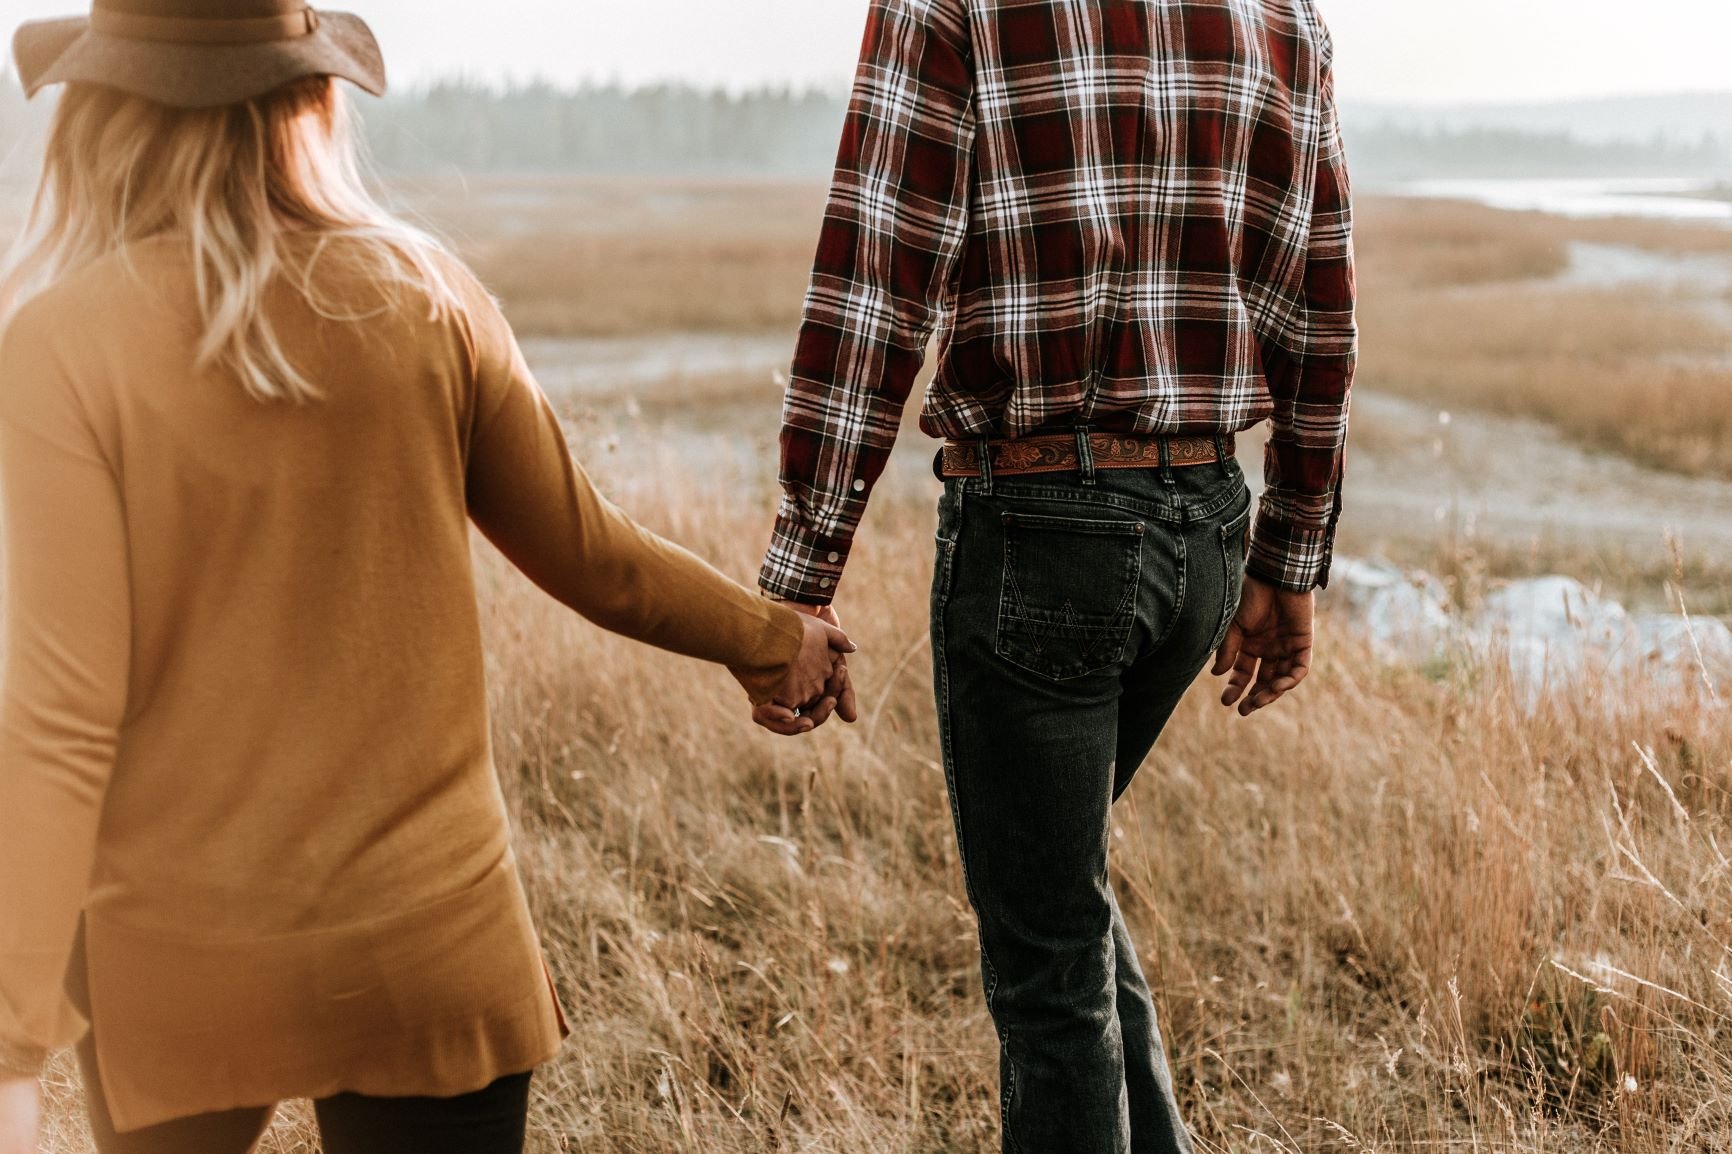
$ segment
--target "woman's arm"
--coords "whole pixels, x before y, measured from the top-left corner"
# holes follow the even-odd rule
[[[675,653],[725,665],[746,688],[756,705],[776,698],[807,649],[824,641],[797,612],[754,594],[690,552],[647,531],[602,497],[569,451],[561,423],[536,384],[508,327],[490,300],[475,301],[470,308],[478,391],[468,467],[468,501],[471,517],[502,553],[545,591],[603,628]]]
[[[4,676],[0,696],[0,1077],[32,1074],[50,1052],[74,1042],[85,1025],[63,995],[62,984],[95,857],[98,819],[114,763],[127,697],[131,639],[131,617],[125,528],[117,483],[44,326],[26,309],[9,327],[0,346],[0,491],[3,495],[6,600]]]

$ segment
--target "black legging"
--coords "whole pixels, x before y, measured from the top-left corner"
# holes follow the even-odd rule
[[[504,1077],[483,1090],[454,1098],[375,1098],[349,1093],[314,1102],[324,1154],[522,1154],[525,1142],[531,1072]],[[203,1115],[118,1134],[112,1125],[96,1057],[92,1030],[77,1047],[91,1128],[99,1154],[249,1154],[269,1127],[275,1106]],[[89,1017],[88,981],[81,940],[69,971],[68,991],[77,1007]]]

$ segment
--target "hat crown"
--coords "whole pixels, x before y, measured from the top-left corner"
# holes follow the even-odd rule
[[[93,0],[94,9],[121,15],[163,19],[194,19],[239,20],[291,15],[307,8],[306,0]]]
[[[266,95],[304,77],[334,77],[348,80],[376,96],[386,91],[385,65],[372,32],[358,15],[312,7],[308,0],[89,0],[88,15],[23,22],[13,34],[13,55],[27,96],[52,85],[78,83],[111,88],[176,108],[208,108],[237,103]]]

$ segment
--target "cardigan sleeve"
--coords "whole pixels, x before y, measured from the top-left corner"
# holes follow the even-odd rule
[[[675,653],[727,666],[757,705],[769,700],[798,656],[805,628],[798,614],[745,588],[690,552],[642,528],[602,496],[570,452],[561,422],[535,381],[506,322],[490,299],[477,291],[468,308],[476,391],[468,468],[468,506],[472,519],[504,555],[541,588],[600,627]]]
[[[54,1051],[76,1042],[85,1025],[63,993],[64,976],[95,858],[99,817],[113,769],[128,695],[131,617],[125,524],[118,484],[47,332],[28,308],[11,323],[0,346],[0,491],[4,517],[5,651],[0,707],[0,1074],[29,1075]]]

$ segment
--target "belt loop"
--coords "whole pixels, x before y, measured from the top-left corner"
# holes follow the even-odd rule
[[[979,444],[981,491],[984,496],[991,497],[994,492],[994,479],[992,461],[992,442],[990,436],[981,436]]]
[[[1092,450],[1092,443],[1090,430],[1087,424],[1077,426],[1076,438],[1081,484],[1086,487],[1093,487],[1097,485],[1096,465]]]
[[[1172,447],[1170,438],[1163,436],[1157,440],[1160,468],[1162,479],[1170,494],[1175,491],[1177,486],[1172,459]]]
[[[1224,480],[1231,477],[1225,434],[1217,431],[1214,437],[1214,441],[1217,455],[1217,467]]]

